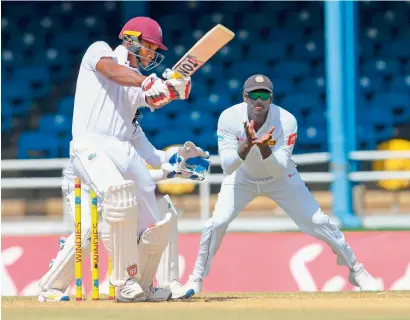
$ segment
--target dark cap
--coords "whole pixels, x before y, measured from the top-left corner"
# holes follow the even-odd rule
[[[257,74],[248,78],[245,82],[243,89],[245,92],[249,92],[260,89],[267,90],[270,92],[273,92],[273,85],[270,79],[267,77],[261,74]]]

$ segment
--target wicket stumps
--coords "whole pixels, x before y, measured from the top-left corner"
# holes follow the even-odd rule
[[[91,257],[92,295],[92,300],[99,300],[100,297],[99,292],[99,247],[98,224],[98,199],[94,191],[90,190],[90,195],[91,231],[90,229],[91,237]],[[82,249],[81,209],[82,205],[81,196],[81,181],[75,177],[75,265],[76,301],[83,301],[82,282]],[[110,284],[109,287],[109,299],[112,300],[115,298],[115,287]],[[110,259],[108,259],[108,271],[110,277],[112,268],[112,266]]]

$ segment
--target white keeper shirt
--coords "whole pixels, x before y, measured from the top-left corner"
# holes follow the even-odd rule
[[[256,145],[252,147],[245,160],[241,159],[238,154],[238,148],[239,144],[247,139],[244,127],[244,122],[249,121],[247,109],[247,104],[244,102],[233,106],[223,111],[219,119],[217,131],[218,141],[218,150],[221,160],[224,173],[227,175],[235,174],[248,180],[257,181],[269,181],[294,172],[296,167],[291,157],[297,136],[297,122],[295,118],[291,113],[276,105],[271,104],[268,113],[266,121],[256,134],[259,139],[268,132],[274,126],[276,126],[269,144],[272,150],[272,155],[263,160],[259,149]]]
[[[101,40],[92,44],[87,50],[83,57],[80,68],[76,86],[72,131],[73,137],[87,133],[111,136],[115,137],[122,141],[127,141],[132,140],[136,129],[135,123],[133,121],[137,109],[142,106],[147,107],[144,94],[141,88],[121,86],[106,78],[96,70],[96,66],[102,57],[111,57],[119,64],[129,67],[127,59],[128,53],[127,49],[121,45],[113,51],[109,45]],[[138,69],[130,68],[138,72]]]

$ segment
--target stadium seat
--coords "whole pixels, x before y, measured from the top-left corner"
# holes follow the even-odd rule
[[[58,158],[59,152],[59,141],[55,136],[44,133],[34,132],[23,132],[20,136],[18,142],[18,147],[17,156],[19,159],[50,158]]]
[[[396,77],[393,81],[390,86],[390,91],[404,94],[410,92],[410,73],[409,75]]]
[[[325,55],[324,48],[324,41],[322,40],[309,40],[307,41],[298,43],[294,46],[293,51],[292,57],[296,60],[308,61],[313,60],[323,60]]]
[[[393,60],[377,59],[371,59],[366,62],[363,67],[363,73],[369,75],[369,76],[384,75],[398,75],[401,73],[400,68],[400,66],[397,61]]]
[[[28,83],[20,81],[8,81],[2,85],[2,101],[6,101],[10,105],[12,109],[13,115],[25,115],[28,111],[31,104],[30,93]]]
[[[227,108],[231,106],[231,100],[226,97],[227,96],[221,96],[216,94],[212,94],[208,97],[203,97],[202,99],[198,99],[194,104],[195,109],[202,110],[206,110],[210,112],[216,112],[220,113]]]
[[[273,84],[273,92],[274,96],[281,95],[287,95],[292,94],[296,92],[295,86],[292,82],[291,80],[284,78],[273,78],[275,79],[271,79],[271,80]]]
[[[45,50],[38,51],[36,55],[33,60],[33,63],[37,64],[41,64],[48,67],[50,74],[52,80],[62,80],[68,76],[70,66],[68,62],[70,61],[68,53],[61,49],[50,48]]]
[[[58,113],[67,116],[71,116],[73,115],[74,105],[74,96],[66,96],[61,98],[58,104],[58,108],[57,109]]]
[[[44,67],[38,66],[30,66],[28,67],[23,67],[19,68],[15,71],[15,75],[16,81],[27,81],[29,86],[30,96],[36,98],[42,97],[48,94],[50,90],[50,75],[48,69]]]
[[[214,117],[208,112],[204,110],[198,111],[200,110],[190,110],[189,112],[185,112],[178,114],[176,118],[173,120],[172,124],[178,128],[182,128],[185,127],[192,130],[196,129],[196,130],[204,128],[210,128],[208,129],[216,128],[216,121]]]
[[[312,94],[316,96],[320,96],[318,95],[326,91],[325,80],[323,77],[318,77],[316,78],[312,78],[306,79],[299,83],[296,87],[296,91],[299,92],[303,93]]]
[[[410,122],[410,100],[409,95],[404,93],[400,94],[401,93],[388,92],[390,93],[381,93],[376,95],[371,105],[372,110],[384,110],[384,115],[372,114],[372,118],[376,116],[381,118],[386,117],[393,117],[392,122],[398,124],[404,124]]]
[[[359,79],[359,82],[361,90],[365,93],[372,93],[379,92],[383,89],[384,85],[383,80],[381,77],[372,76],[368,77],[364,76]]]
[[[398,59],[396,58],[407,59],[410,55],[410,50],[409,39],[405,39],[401,40],[398,40],[387,43],[383,43],[383,44],[380,51],[382,57],[388,59]]]
[[[63,133],[67,133],[67,134],[71,131],[72,123],[72,118],[69,116],[67,116],[60,114],[55,115],[47,114],[41,117],[39,121],[39,125],[38,132],[54,135]]]
[[[376,139],[372,123],[367,119],[367,121],[357,122],[356,129],[356,139],[357,149],[360,150],[374,150],[376,147]]]
[[[244,17],[242,21],[242,27],[249,30],[249,29],[253,29],[257,32],[263,29],[270,29],[276,27],[277,23],[275,19],[272,19],[270,15],[263,13],[258,13],[248,12]]]
[[[63,158],[68,158],[70,155],[70,143],[72,139],[72,137],[71,132],[61,137],[58,138],[59,150],[59,156]]]
[[[298,130],[298,136],[297,140],[296,145],[304,150],[310,152],[322,152],[326,151],[327,145],[326,141],[327,139],[326,129],[325,126],[318,126],[309,125],[305,127]]]
[[[149,133],[151,134],[165,129],[169,127],[172,127],[173,123],[172,122],[162,110],[159,110],[152,112],[147,109],[144,109],[140,123],[141,126],[144,132]]]
[[[1,130],[2,132],[6,132],[12,128],[13,115],[13,111],[11,107],[6,101],[2,101],[1,106]]]
[[[383,141],[389,139],[393,136],[393,117],[391,112],[382,108],[373,105],[366,111],[364,111],[364,115],[368,115],[371,114],[371,121],[373,125],[374,130],[374,134],[377,141]],[[363,121],[369,121],[367,118]]]
[[[195,143],[196,137],[190,130],[186,130],[183,128],[178,128],[178,130],[172,129],[163,130],[158,133],[152,138],[152,142],[154,146],[158,149],[163,149],[171,145],[177,145],[175,144],[181,145],[187,141],[191,141]]]
[[[196,138],[195,143],[204,150],[206,150],[213,154],[217,153],[217,135],[216,128],[213,130],[207,130],[203,132]]]
[[[273,75],[278,78],[281,77],[286,74],[288,78],[293,79],[306,77],[310,76],[310,69],[308,64],[303,62],[289,61],[285,61],[287,62],[282,62],[277,65],[273,70]]]
[[[284,44],[279,42],[270,42],[268,43],[259,43],[254,45],[250,47],[248,56],[253,58],[256,57],[265,61],[276,60],[280,60],[285,58],[286,56],[286,49]]]
[[[282,43],[284,45],[288,45],[296,43],[300,41],[302,41],[303,36],[303,32],[299,29],[295,28],[294,29],[290,28],[272,28],[269,33],[267,40],[269,42],[273,41],[274,42]]]
[[[308,94],[304,94],[300,93],[285,97],[282,101],[282,106],[287,110],[293,113],[296,109],[303,114],[309,115],[313,110],[324,109],[320,101],[317,96],[315,96]]]
[[[225,26],[230,29],[232,29],[234,24],[233,22],[233,18],[229,14],[225,14],[221,11],[222,12],[216,12],[209,15],[203,15],[198,21],[195,25],[195,27],[196,27],[203,30],[209,30],[215,26],[217,24],[221,24]]]

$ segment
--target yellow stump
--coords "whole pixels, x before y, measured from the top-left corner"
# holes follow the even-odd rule
[[[82,250],[81,219],[81,181],[76,178],[75,181],[75,265],[76,301],[82,301]]]
[[[109,300],[114,300],[115,298],[115,288],[109,281]],[[109,280],[112,273],[112,263],[110,258],[108,258],[108,270]]]
[[[99,269],[98,265],[99,261],[99,248],[98,225],[98,209],[97,205],[98,203],[98,199],[94,191],[90,190],[91,202],[91,261],[92,283],[92,300],[99,300]]]

